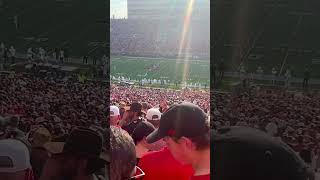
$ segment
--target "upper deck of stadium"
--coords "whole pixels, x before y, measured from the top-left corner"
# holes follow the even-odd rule
[[[225,59],[227,65],[230,70],[236,70],[240,63],[244,62],[251,71],[255,70],[258,66],[262,66],[269,72],[273,66],[279,69],[291,68],[298,75],[302,73],[305,65],[314,65],[313,69],[318,69],[317,65],[320,58],[320,47],[318,35],[320,28],[318,21],[320,14],[319,10],[320,2],[315,0],[301,1],[303,0],[262,0],[258,1],[254,0],[218,0],[213,2],[212,10],[213,14],[212,18],[215,25],[211,35],[214,39],[212,56],[213,60]]]

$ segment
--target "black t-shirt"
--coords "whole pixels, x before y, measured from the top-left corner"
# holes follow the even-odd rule
[[[33,147],[31,151],[30,158],[30,162],[32,166],[34,171],[34,175],[36,180],[40,178],[41,174],[42,171],[46,161],[49,157],[49,155],[45,148],[41,147]]]
[[[132,122],[127,125],[123,126],[122,125],[122,129],[126,130],[131,136],[136,127],[142,120],[141,118],[139,119],[133,120]]]

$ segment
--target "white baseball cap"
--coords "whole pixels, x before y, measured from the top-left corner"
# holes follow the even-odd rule
[[[155,108],[152,108],[148,110],[146,116],[147,120],[160,120],[161,116],[161,111],[160,113],[159,109]]]
[[[115,116],[119,116],[120,115],[119,108],[116,106],[110,106],[110,115],[111,117]]]
[[[18,140],[12,139],[2,139],[4,140],[0,140],[0,172],[4,172],[9,173],[17,172],[29,169],[31,168],[29,151],[26,145],[25,144]]]

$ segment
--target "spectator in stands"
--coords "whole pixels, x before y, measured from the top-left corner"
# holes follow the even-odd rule
[[[160,123],[161,113],[158,108],[152,108],[147,111],[146,116],[147,121],[151,123],[155,128],[159,128]],[[152,142],[151,150],[158,151],[165,147],[165,143],[162,138],[161,140],[157,141],[153,143]]]
[[[221,59],[218,64],[218,67],[217,68],[219,73],[218,77],[218,81],[220,81],[224,78],[224,74],[226,69],[224,59]]]
[[[15,62],[16,55],[16,51],[14,47],[12,45],[9,50],[10,52],[11,60],[11,64],[14,64]]]
[[[309,68],[305,68],[304,75],[303,84],[303,88],[308,88],[309,81],[310,77],[310,73],[311,73]]]
[[[83,64],[88,64],[88,55],[84,55],[86,56],[83,56]]]
[[[60,63],[63,64],[65,59],[64,53],[63,49],[61,49],[59,55],[60,59]]]
[[[142,107],[142,111],[144,114],[145,116],[146,114],[148,109],[152,108],[151,107],[147,102],[143,102],[142,104],[141,102]]]
[[[7,63],[9,56],[9,52],[8,48],[5,48],[4,51],[3,55],[4,63],[5,65]]]
[[[54,126],[53,133],[53,141],[60,142],[64,142],[66,139],[66,135],[67,137],[66,133],[61,124],[57,124]]]
[[[6,137],[4,138],[26,138],[24,133],[19,129],[18,130],[19,122],[20,122],[19,117],[15,116],[12,116],[7,119],[7,121],[6,132],[4,136]]]
[[[25,144],[18,140],[10,139],[2,139],[4,140],[0,140],[0,160],[1,164],[0,169],[0,179],[3,180],[34,180],[31,164],[30,166],[30,159],[28,147]]]
[[[148,109],[146,115],[146,117],[147,121],[148,121],[156,127],[154,128],[159,128],[160,121],[161,115],[161,111],[160,113],[159,109],[155,108],[150,108],[152,109]]]
[[[285,77],[285,86],[288,88],[290,85],[291,76],[291,72],[290,69],[287,69],[284,75]]]
[[[195,172],[191,179],[210,179],[210,125],[209,120],[207,116],[201,108],[191,103],[185,103],[177,104],[169,108],[166,112],[162,114],[160,122],[160,127],[155,131],[147,137],[147,142],[151,143],[155,142],[164,137],[168,148],[172,154],[174,158],[183,164],[187,164],[192,165]]]
[[[29,63],[31,63],[31,62],[33,59],[33,54],[34,54],[31,46],[29,49],[28,47],[27,54],[27,58]]]
[[[1,42],[0,45],[0,50],[1,54],[4,52],[5,46],[3,42]]]
[[[110,106],[110,126],[118,126],[120,119],[120,112],[118,107],[116,106]]]
[[[158,151],[152,151],[145,154],[140,160],[138,165],[145,173],[143,180],[161,180],[166,179],[185,180],[189,180],[192,175],[194,172],[191,165],[183,165],[174,158],[171,153],[167,147],[164,147],[164,148]]]
[[[59,58],[59,52],[58,48],[55,48],[54,50],[55,54],[55,58],[57,62]]]
[[[168,109],[169,105],[168,107],[167,100],[164,99],[160,101],[160,107],[159,111],[163,113],[164,112]]]
[[[40,180],[53,180],[58,178],[65,179],[81,180],[102,179],[94,174],[99,170],[105,166],[106,160],[101,158],[103,142],[102,135],[95,131],[87,128],[75,128],[67,139],[65,143],[61,142],[50,142],[45,145],[46,149],[52,154],[45,164]]]
[[[151,150],[152,146],[152,145],[146,142],[146,137],[150,134],[155,130],[155,127],[150,123],[146,121],[142,121],[138,123],[132,134],[132,137],[134,141],[136,150],[137,163],[138,163],[141,157]]]
[[[126,107],[126,111],[124,114],[120,123],[121,127],[125,130],[131,135],[137,124],[143,120],[142,117],[142,106],[141,104],[137,102],[133,102],[131,105]]]
[[[306,149],[302,149],[299,153],[300,156],[304,161],[307,165],[311,166],[312,161],[311,152],[310,150]]]
[[[93,55],[92,60],[93,65],[96,65],[97,63],[97,58],[98,57],[94,56]]]
[[[43,166],[44,168],[45,163],[49,157],[49,153],[48,152],[45,148],[44,145],[49,142],[51,141],[51,135],[49,131],[45,128],[41,127],[42,128],[38,128],[32,135],[31,142],[31,153],[30,158],[31,156],[31,164],[34,171],[35,180],[37,180],[39,179],[42,172]]]
[[[271,71],[272,75],[272,84],[275,85],[276,78],[277,74],[276,76],[277,72],[277,71],[275,67],[273,67]]]
[[[119,106],[121,119],[122,119],[123,116],[126,110],[125,111],[126,103],[124,102],[120,102]]]
[[[318,148],[315,156],[315,168],[316,172],[320,172],[320,148]]]
[[[145,174],[144,173],[140,168],[136,167],[136,152],[134,143],[132,137],[125,131],[120,128],[110,127],[110,154],[111,156],[109,178],[111,180],[116,180],[131,179],[135,177],[137,178],[141,177]],[[139,172],[136,171],[141,171]]]
[[[276,123],[272,122],[270,122],[266,125],[265,129],[267,133],[271,136],[275,136],[276,135],[278,131],[278,127]]]
[[[65,62],[69,62],[69,53],[68,48],[65,48],[64,51],[64,56]]]

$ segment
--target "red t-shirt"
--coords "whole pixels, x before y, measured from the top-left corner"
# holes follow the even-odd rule
[[[210,174],[207,175],[193,176],[189,179],[191,180],[210,180]]]
[[[159,151],[157,151],[151,152],[144,155],[140,160],[138,166],[139,167],[145,172],[145,177],[144,175],[143,180],[166,180],[164,179],[173,180],[189,180],[190,178],[194,173],[194,172],[191,166],[185,166],[180,163],[174,159],[174,158],[168,149],[166,147]]]

